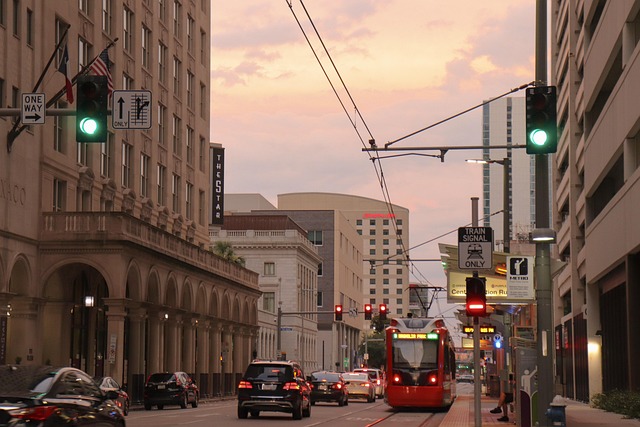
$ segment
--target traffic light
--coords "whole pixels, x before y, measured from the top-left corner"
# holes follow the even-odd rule
[[[557,149],[556,92],[556,86],[539,86],[526,89],[526,154],[544,154],[555,153]]]
[[[343,309],[342,305],[335,305],[334,312],[335,317],[335,321],[342,321],[343,319]]]
[[[372,318],[372,305],[370,304],[365,304],[364,307],[364,316],[365,320],[371,320]]]
[[[77,82],[76,126],[76,142],[106,142],[107,136],[108,95],[107,76],[82,75],[78,77]]]
[[[470,317],[482,317],[486,316],[486,279],[483,277],[466,277],[466,314]]]
[[[503,345],[503,336],[500,334],[495,334],[493,338],[493,345],[495,349],[501,349]]]
[[[385,304],[379,304],[379,316],[380,320],[386,320],[387,318],[387,305]]]

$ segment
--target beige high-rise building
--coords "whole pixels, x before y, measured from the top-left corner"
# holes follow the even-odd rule
[[[23,127],[12,110],[3,110],[0,126],[5,146],[0,153],[0,363],[74,365],[93,375],[109,375],[128,385],[133,399],[139,399],[145,376],[155,371],[183,370],[194,375],[204,395],[230,393],[253,353],[257,328],[256,307],[259,296],[257,274],[212,254],[209,250],[210,179],[209,152],[210,20],[212,3],[208,0],[130,0],[18,1],[0,0],[0,105],[20,108],[23,93],[44,93],[48,112],[66,110],[70,115],[47,115],[44,123]],[[65,77],[58,69],[66,46],[69,58],[67,75],[72,78],[107,47],[114,90],[149,91],[151,95],[137,104],[135,112],[150,117],[150,129],[110,129],[105,143],[76,143],[74,106],[63,90],[59,99],[54,96],[64,87]],[[121,105],[114,99],[114,115]]]
[[[585,401],[597,393],[615,390],[637,390],[640,386],[640,370],[636,362],[640,355],[640,255],[640,133],[640,0],[592,1],[562,0],[550,2],[552,66],[552,84],[557,85],[559,141],[557,153],[552,157],[554,222],[559,254],[568,265],[554,278],[556,341],[556,375],[560,388],[566,396]]]

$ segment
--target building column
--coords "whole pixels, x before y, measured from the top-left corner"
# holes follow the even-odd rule
[[[124,374],[124,327],[125,319],[127,315],[125,305],[127,300],[121,299],[113,299],[105,298],[104,303],[108,306],[106,314],[107,318],[107,344],[106,355],[103,355],[105,364],[104,369],[105,375],[118,379],[122,381]]]
[[[11,300],[11,315],[7,318],[6,329],[7,333],[6,338],[6,364],[39,364],[43,354],[42,341],[34,331],[38,331],[37,323],[38,317],[38,303],[36,299],[24,297],[16,297]]]
[[[211,320],[210,325],[209,341],[210,354],[208,362],[209,364],[209,371],[212,375],[212,392],[215,397],[223,394],[222,389],[222,377],[223,375],[221,362],[220,358],[222,353],[222,339],[221,335],[222,331],[219,322]]]
[[[163,348],[164,324],[164,313],[155,309],[149,310],[147,319],[148,325],[148,347],[146,369],[147,374],[163,371],[165,366]]]
[[[144,329],[145,323],[146,309],[137,307],[139,308],[130,308],[128,316],[130,332],[127,341],[129,352],[127,356],[128,366],[128,371],[127,375],[130,380],[132,375],[143,374],[145,373],[145,333]]]
[[[196,319],[186,315],[184,315],[182,321],[182,327],[179,328],[182,334],[182,349],[181,354],[182,354],[180,366],[182,370],[191,374],[195,374],[195,331]]]
[[[163,348],[163,351],[166,356],[165,365],[165,371],[173,372],[180,369],[180,357],[181,349],[179,337],[179,326],[182,322],[182,315],[175,312],[169,312],[168,318],[165,322],[165,340]]]

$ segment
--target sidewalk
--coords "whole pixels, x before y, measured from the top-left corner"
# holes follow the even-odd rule
[[[585,427],[594,426],[616,427],[620,426],[625,427],[640,427],[640,420],[635,420],[625,419],[620,415],[593,408],[588,405],[570,400],[566,400],[566,423],[567,427]],[[460,395],[456,400],[446,415],[439,427],[475,427],[474,408],[474,400],[472,395]],[[485,396],[481,397],[481,410],[482,408],[481,420],[482,426],[489,426],[493,427],[502,426],[511,426],[515,425],[516,419],[515,413],[509,413],[509,422],[500,422],[496,420],[503,414],[492,414],[488,411],[496,407],[497,399]]]

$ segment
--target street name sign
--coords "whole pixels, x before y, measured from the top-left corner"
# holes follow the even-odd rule
[[[493,231],[491,227],[460,227],[458,230],[458,265],[459,269],[474,270],[493,269],[493,264],[492,258],[493,252]]]
[[[115,90],[113,94],[112,121],[112,125],[114,129],[150,129],[152,125],[152,95],[151,91],[145,90]]]
[[[33,124],[44,124],[46,114],[45,97],[45,93],[22,93],[21,118],[21,122],[26,125]]]

